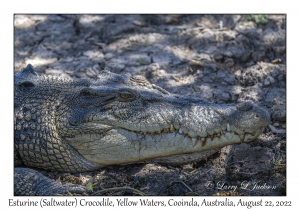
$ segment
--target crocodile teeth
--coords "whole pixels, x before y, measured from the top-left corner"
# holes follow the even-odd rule
[[[179,134],[183,134],[183,132],[180,128],[178,132]]]
[[[170,132],[174,132],[175,130],[173,125],[171,124],[170,128]]]
[[[244,134],[240,134],[242,135],[239,135],[240,139],[240,142],[244,142],[245,135]]]
[[[230,126],[227,122],[227,131],[230,132]]]
[[[203,136],[203,138],[201,138],[201,145],[204,146],[206,142],[206,140]]]
[[[197,138],[192,138],[193,145],[194,147],[197,143]]]

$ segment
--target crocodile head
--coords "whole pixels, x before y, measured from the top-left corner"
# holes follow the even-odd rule
[[[20,73],[15,75],[15,108],[16,113],[21,109],[25,110],[27,105],[35,108],[41,117],[36,120],[44,130],[68,143],[85,158],[90,161],[101,165],[122,164],[147,161],[153,159],[170,162],[174,159],[178,159],[178,163],[184,162],[188,159],[192,160],[204,157],[226,145],[254,140],[261,134],[270,121],[269,114],[263,109],[249,102],[240,103],[236,105],[228,104],[213,104],[201,99],[193,98],[172,94],[161,88],[147,81],[144,77],[114,74],[103,70],[96,81],[87,79],[67,79],[50,76],[38,76],[30,65]]]

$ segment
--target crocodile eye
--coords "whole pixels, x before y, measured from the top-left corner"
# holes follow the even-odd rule
[[[131,99],[135,97],[131,94],[129,93],[128,93],[121,93],[120,96],[121,98],[126,99]]]
[[[91,92],[86,89],[82,89],[84,90],[81,90],[80,95],[83,96],[91,96],[92,95]]]
[[[123,101],[123,102],[135,100],[136,98],[136,94],[133,93],[133,92],[126,89],[121,89],[117,92],[119,92],[119,101]]]

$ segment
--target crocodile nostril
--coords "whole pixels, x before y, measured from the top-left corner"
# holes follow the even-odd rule
[[[253,105],[251,102],[241,102],[243,103],[239,103],[237,106],[237,109],[241,111],[247,111],[251,109],[252,109]]]

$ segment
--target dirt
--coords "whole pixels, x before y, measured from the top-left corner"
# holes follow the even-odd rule
[[[40,75],[47,74],[80,78],[97,78],[97,74],[102,70],[109,70],[116,73],[146,76],[149,81],[173,93],[204,98],[213,103],[236,103],[247,100],[251,101],[267,109],[271,115],[271,123],[259,137],[253,142],[227,146],[206,160],[177,167],[153,163],[106,167],[98,171],[79,174],[74,174],[51,172],[41,172],[55,180],[86,185],[94,191],[89,191],[86,195],[135,195],[139,194],[154,195],[232,195],[277,196],[286,194],[286,28],[286,15],[280,15],[166,15],[120,15],[107,14],[103,15],[14,15],[14,49],[15,73],[19,72],[30,62]]]

